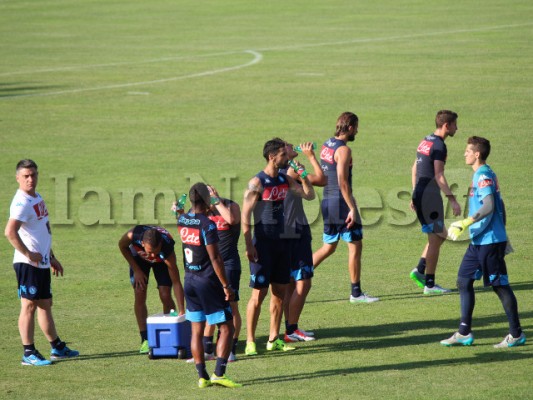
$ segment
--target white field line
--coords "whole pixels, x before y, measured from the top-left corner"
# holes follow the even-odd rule
[[[38,93],[8,96],[2,97],[1,99],[20,97],[41,96],[45,96],[120,88],[154,84],[213,75],[240,69],[259,63],[263,57],[260,52],[277,51],[288,51],[300,49],[319,47],[363,43],[383,42],[407,39],[449,35],[465,33],[482,32],[497,30],[518,28],[533,25],[533,23],[513,24],[484,27],[469,29],[462,29],[445,31],[427,32],[423,33],[373,38],[362,38],[342,41],[304,44],[264,48],[257,49],[257,51],[251,50],[243,51],[247,53],[254,55],[254,59],[250,62],[241,65],[210,71],[188,75],[157,80],[120,84],[68,90]],[[173,61],[211,57],[223,56],[242,53],[242,51],[232,51],[199,55],[170,57],[134,62],[124,62],[103,64],[83,65],[23,71],[0,73],[0,77],[4,76],[23,75],[30,75],[47,72],[58,72],[76,70],[102,68],[109,68],[127,65],[132,65]]]
[[[7,96],[3,97],[3,99],[12,98],[46,96],[75,93],[122,88],[126,88],[138,86],[158,84],[168,82],[213,75],[237,70],[251,66],[260,62],[263,57],[261,53],[250,50],[243,51],[254,56],[252,60],[246,63],[234,66],[186,75],[161,79],[155,80],[137,82],[133,82],[121,84],[108,85],[85,88],[54,91],[39,93],[35,93]]]

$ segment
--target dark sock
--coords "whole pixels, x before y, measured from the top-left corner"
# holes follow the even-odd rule
[[[235,356],[236,353],[236,350],[238,342],[238,338],[233,338],[232,351],[232,352]]]
[[[218,357],[216,361],[215,374],[216,376],[220,377],[224,376],[226,369],[227,363],[227,359],[222,358]]]
[[[421,257],[418,264],[416,268],[417,268],[418,272],[422,274],[425,274],[426,264],[426,258],[422,257]]]
[[[204,336],[203,339],[204,352],[208,354],[212,354],[214,350],[213,340],[213,336]]]
[[[209,376],[207,373],[205,363],[201,363],[199,364],[195,364],[196,369],[198,373],[199,378],[203,378],[207,380],[209,380]]]
[[[147,332],[145,329],[144,331],[140,331],[141,341],[141,343],[147,340]]]
[[[356,282],[351,284],[351,292],[353,297],[358,297],[362,294],[360,282]]]
[[[457,286],[459,290],[460,299],[461,317],[461,321],[459,327],[459,333],[464,336],[468,335],[471,331],[472,319],[473,312],[475,305],[475,292],[473,287],[474,281],[473,279],[461,277],[458,277],[457,282]]]
[[[435,283],[435,274],[426,274],[426,281],[425,285],[429,288],[430,288],[434,287]]]
[[[505,285],[503,286],[492,286],[493,290],[498,296],[501,302],[508,319],[510,329],[510,333],[514,338],[518,338],[522,334],[522,330],[520,324],[518,313],[517,301],[513,291],[509,285]]]
[[[288,329],[289,325],[289,324],[288,320],[285,320],[285,324],[286,330]]]
[[[298,324],[290,324],[292,325],[288,325],[287,332],[287,334],[291,334],[295,332],[294,331],[298,329]]]
[[[50,342],[52,348],[55,349],[61,350],[65,347],[65,343],[61,341],[59,337],[57,337],[54,341]]]
[[[28,356],[36,352],[36,350],[34,344],[29,344],[31,345],[23,345],[24,351],[24,356]]]

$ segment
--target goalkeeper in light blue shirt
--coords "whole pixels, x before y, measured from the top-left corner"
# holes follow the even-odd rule
[[[464,154],[466,164],[471,165],[474,171],[473,179],[469,194],[469,218],[453,223],[448,230],[448,236],[453,240],[457,240],[468,227],[470,235],[471,242],[464,256],[458,272],[457,286],[459,290],[461,306],[461,320],[458,332],[454,333],[449,339],[442,340],[441,344],[446,346],[459,345],[470,345],[475,341],[471,330],[472,318],[475,303],[474,280],[482,275],[485,286],[491,286],[494,292],[498,295],[508,319],[510,329],[509,334],[494,348],[504,348],[517,346],[525,344],[527,338],[521,328],[518,313],[517,300],[509,284],[506,264],[504,259],[508,242],[505,226],[505,211],[503,202],[501,198],[497,177],[490,167],[485,163],[490,153],[490,142],[485,138],[473,136],[468,139],[467,146]]]

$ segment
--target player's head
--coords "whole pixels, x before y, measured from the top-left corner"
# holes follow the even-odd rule
[[[476,136],[468,137],[467,143],[471,148],[474,153],[479,153],[479,159],[484,162],[488,157],[490,153],[491,148],[490,141],[485,138]]]
[[[458,117],[458,114],[452,111],[448,110],[441,110],[437,112],[435,119],[435,123],[437,128],[441,128],[444,124],[450,124],[457,121]]]
[[[357,133],[358,123],[358,116],[351,112],[343,112],[338,118],[336,124],[335,137],[338,137],[342,135],[348,135],[348,141],[353,141]]]
[[[24,160],[20,160],[17,164],[16,169],[17,174],[19,171],[20,170],[25,168],[28,169],[33,169],[38,170],[38,166],[37,165],[33,160],[29,159],[22,159]]]
[[[191,188],[189,192],[189,197],[190,201],[194,208],[199,208],[207,210],[210,205],[210,195],[209,190],[206,184],[201,182],[199,182],[194,184]]]
[[[265,143],[263,150],[263,156],[267,162],[273,162],[276,168],[280,169],[288,167],[288,158],[287,153],[286,142],[279,138],[273,138]]]
[[[38,169],[37,165],[33,160],[29,159],[23,159],[18,162],[16,168],[16,179],[19,184],[19,189],[29,194],[33,195],[37,186],[38,178]]]
[[[158,254],[160,252],[162,244],[162,236],[161,232],[154,228],[150,228],[145,231],[142,238],[141,242],[143,247],[146,252],[153,256]]]

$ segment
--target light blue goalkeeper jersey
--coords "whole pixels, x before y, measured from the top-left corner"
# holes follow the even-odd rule
[[[488,195],[492,194],[494,199],[494,209],[492,213],[469,227],[471,242],[475,245],[485,245],[507,241],[507,236],[504,223],[504,210],[497,178],[495,174],[489,166],[484,164],[474,173],[469,195],[469,216],[475,215],[482,205],[482,200]]]

